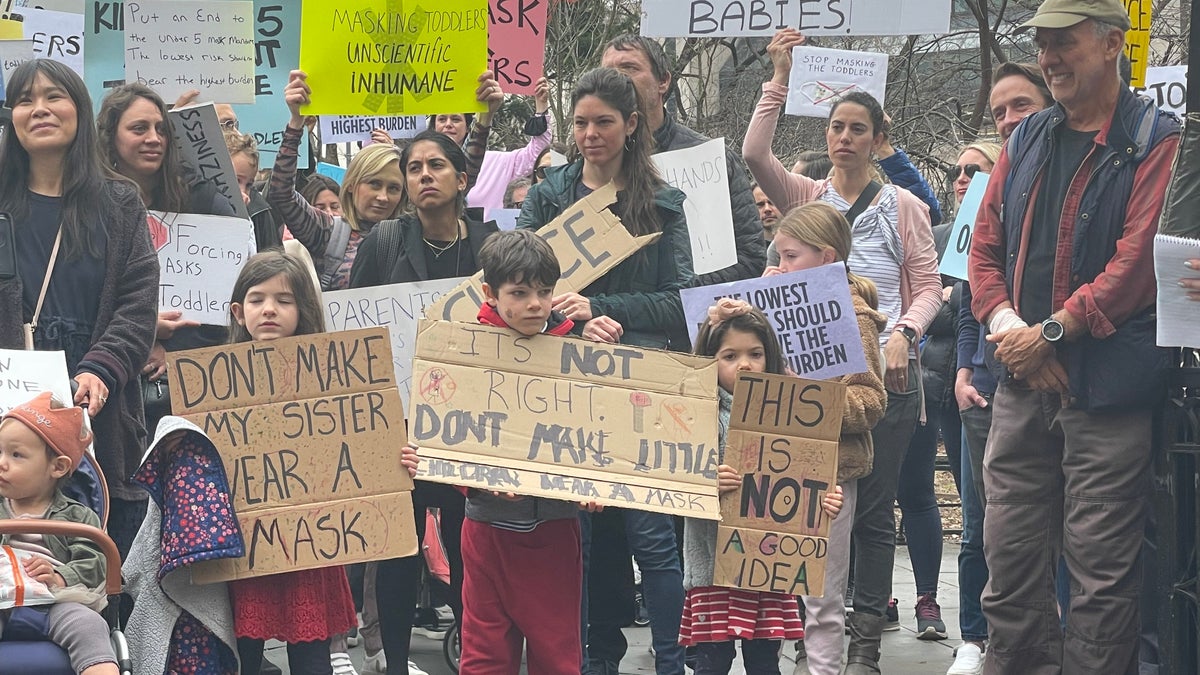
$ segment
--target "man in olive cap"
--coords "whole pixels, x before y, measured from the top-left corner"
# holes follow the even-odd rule
[[[1121,0],[1047,0],[1020,30],[1035,29],[1039,65],[1057,104],[1026,118],[1015,128],[991,176],[969,254],[973,312],[985,324],[1006,372],[993,399],[993,421],[983,464],[987,500],[984,534],[985,555],[992,575],[981,601],[991,632],[984,673],[1136,673],[1142,536],[1149,484],[1153,410],[1163,391],[1169,356],[1155,346],[1153,239],[1179,137],[1178,122],[1124,87],[1117,70],[1130,21]],[[1072,593],[1066,635],[1060,629],[1054,599],[1054,572],[1061,551],[1070,571]]]

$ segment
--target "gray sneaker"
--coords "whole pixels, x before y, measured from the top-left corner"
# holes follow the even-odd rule
[[[916,637],[921,640],[943,640],[947,638],[947,629],[941,618],[940,608],[933,594],[924,594],[918,599],[915,609],[915,614],[917,621],[917,632]]]

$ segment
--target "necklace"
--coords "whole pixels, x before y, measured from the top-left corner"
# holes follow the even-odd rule
[[[422,238],[424,242],[433,251],[434,259],[440,259],[441,255],[445,253],[456,245],[460,241],[461,235],[461,228],[456,228],[455,238],[444,246],[440,246],[436,245],[423,236]]]

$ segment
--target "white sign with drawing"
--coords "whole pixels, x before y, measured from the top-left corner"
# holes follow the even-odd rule
[[[252,223],[248,220],[233,217],[157,212],[149,212],[148,219],[152,242],[157,252],[160,265],[160,294],[159,307],[161,311],[176,310],[183,312],[183,318],[211,325],[226,325],[229,321],[229,307],[234,284],[247,259],[257,252]]]
[[[650,37],[770,37],[781,28],[794,27],[809,36],[944,34],[949,33],[952,0],[642,0],[641,35]]]
[[[658,153],[651,156],[667,184],[682,190],[688,196],[684,206],[691,243],[694,270],[696,274],[707,274],[737,264],[737,252],[734,234],[727,172],[725,139],[717,138],[693,147]]]
[[[1145,87],[1132,87],[1134,93],[1144,95],[1156,101],[1158,107],[1181,116],[1185,114],[1187,90],[1187,65],[1178,65],[1175,66],[1147,67],[1145,77]]]
[[[328,331],[345,331],[386,325],[390,333],[397,386],[404,404],[407,409],[411,387],[412,370],[418,323],[424,316],[425,308],[460,285],[466,278],[444,279],[324,292],[322,299]]]
[[[832,105],[847,94],[856,91],[867,92],[883,106],[887,80],[888,56],[884,54],[799,46],[792,49],[792,65],[785,114],[825,118],[829,116]]]

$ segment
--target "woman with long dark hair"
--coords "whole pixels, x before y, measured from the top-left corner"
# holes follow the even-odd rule
[[[694,276],[690,244],[683,208],[684,194],[664,183],[650,157],[653,138],[641,115],[636,88],[628,77],[613,69],[599,68],[582,75],[572,94],[572,121],[575,145],[573,162],[545,170],[544,179],[529,189],[517,227],[540,229],[577,201],[612,182],[618,190],[618,201],[610,207],[632,236],[661,233],[661,239],[630,256],[580,293],[567,293],[553,298],[553,308],[573,319],[585,337],[596,340],[662,349],[670,347],[690,352],[679,292],[690,284]],[[684,592],[674,524],[670,516],[642,511],[623,510],[629,546],[642,572],[643,591],[650,614],[657,672],[683,673],[683,649],[678,643]],[[588,562],[590,520],[584,517],[585,575]]]
[[[90,97],[80,76],[56,61],[37,59],[19,65],[7,80],[6,97],[13,119],[0,144],[0,209],[12,217],[12,276],[0,276],[0,346],[11,349],[63,350],[69,373],[78,386],[73,402],[86,406],[92,418],[95,452],[106,477],[110,498],[108,530],[124,557],[144,517],[146,493],[126,481],[139,463],[147,441],[138,376],[154,338],[159,273],[157,258],[150,242],[145,210],[134,187],[108,170],[99,153]]]

